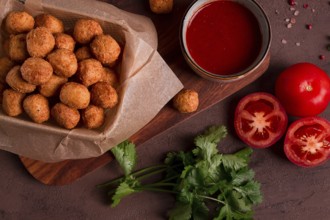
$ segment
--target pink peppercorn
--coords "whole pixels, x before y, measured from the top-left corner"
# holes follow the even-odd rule
[[[307,24],[306,27],[309,31],[310,30],[312,29],[312,25],[311,24]]]
[[[309,5],[307,4],[303,4],[303,8],[306,9],[307,9]]]
[[[326,56],[325,58],[325,55],[320,55],[319,58],[321,60],[325,60]]]
[[[288,1],[289,5],[293,6],[297,4],[296,3],[295,0],[290,0]]]

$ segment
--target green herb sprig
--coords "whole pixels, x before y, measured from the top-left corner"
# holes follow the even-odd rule
[[[168,153],[165,159],[164,164],[145,168],[138,171],[132,172],[137,161],[135,148],[134,144],[126,141],[113,148],[112,152],[120,165],[124,172],[124,176],[120,178],[98,185],[99,188],[105,188],[109,189],[108,194],[112,199],[112,207],[118,205],[123,198],[136,192],[147,191],[170,193],[176,195],[176,202],[174,208],[168,211],[169,220],[210,219],[208,204],[215,203],[217,208],[217,212],[212,219],[219,220],[252,219],[253,213],[252,207],[262,202],[262,195],[260,189],[260,184],[254,180],[254,171],[247,166],[252,152],[251,148],[245,148],[233,154],[223,154],[218,151],[217,146],[220,141],[226,137],[227,131],[224,126],[213,126],[207,130],[204,134],[197,136],[194,141],[196,147],[191,151],[185,152],[181,151]],[[157,182],[145,184],[141,181],[147,178],[158,174],[163,174],[164,178]]]

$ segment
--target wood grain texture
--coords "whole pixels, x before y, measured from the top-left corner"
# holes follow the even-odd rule
[[[179,35],[179,28],[181,19],[190,1],[182,1],[177,7],[179,8],[173,12],[172,19],[165,18],[160,16],[151,15],[147,8],[143,7],[132,10],[132,5],[137,4],[133,1],[127,1],[131,4],[124,5],[123,8],[133,12],[138,9],[140,14],[150,15],[154,22],[158,32],[159,42],[159,46],[158,50],[170,67],[182,82],[186,88],[190,88],[198,91],[200,102],[199,108],[197,112],[189,114],[182,114],[173,109],[170,102],[165,106],[152,121],[131,137],[130,140],[135,143],[138,147],[151,138],[160,134],[170,128],[188,119],[219,102],[254,81],[266,71],[270,62],[270,54],[267,54],[266,58],[262,64],[252,73],[246,77],[237,81],[229,83],[221,83],[209,81],[200,77],[191,70],[185,62],[180,50]],[[48,185],[62,185],[69,184],[83,176],[111,162],[113,158],[110,153],[106,153],[100,157],[78,160],[70,160],[54,163],[46,163],[34,160],[24,157],[20,157],[23,164],[31,175],[39,181]]]

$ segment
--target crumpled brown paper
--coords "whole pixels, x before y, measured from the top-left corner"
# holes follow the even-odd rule
[[[164,105],[183,87],[181,83],[161,57],[157,51],[157,35],[153,24],[148,18],[123,11],[107,3],[87,0],[73,0],[69,1],[57,0],[28,0],[23,4],[13,0],[0,0],[0,15],[1,23],[10,10],[25,10],[34,15],[46,12],[55,15],[63,21],[67,29],[72,28],[76,20],[83,17],[90,17],[99,21],[104,29],[104,32],[112,35],[124,45],[121,67],[121,82],[118,90],[120,98],[119,104],[116,109],[107,112],[105,125],[99,130],[91,130],[80,128],[69,130],[60,128],[52,121],[40,125],[33,122],[24,115],[15,118],[6,116],[0,109],[0,148],[22,156],[47,162],[54,162],[69,159],[80,159],[100,156],[114,146],[130,137],[155,117]]]

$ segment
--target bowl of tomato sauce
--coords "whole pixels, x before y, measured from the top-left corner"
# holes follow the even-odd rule
[[[191,68],[198,74],[203,77],[214,81],[225,82],[231,82],[242,78],[252,73],[265,61],[270,49],[271,39],[271,30],[268,18],[261,6],[253,0],[195,0],[189,7],[184,16],[181,27],[181,34],[180,39],[182,51],[185,59]]]

